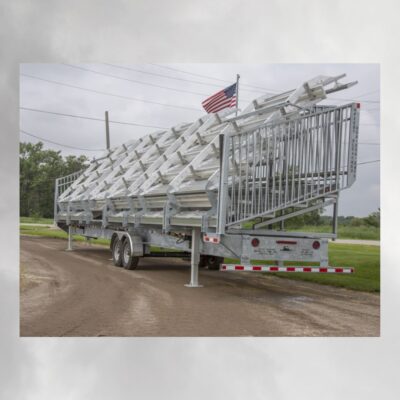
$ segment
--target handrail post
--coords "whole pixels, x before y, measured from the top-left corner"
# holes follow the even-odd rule
[[[337,237],[338,229],[338,218],[339,196],[339,192],[338,192],[333,206],[333,210],[332,227],[332,233],[336,235],[332,240],[335,241]]]
[[[58,186],[59,178],[56,178],[55,183],[54,200],[54,212],[53,221],[55,227],[57,223],[57,209],[58,191]]]
[[[72,233],[72,229],[71,225],[68,225],[68,246],[66,250],[67,251],[72,251],[73,249],[72,240],[73,242]]]
[[[230,126],[224,129],[220,135],[220,176],[217,213],[218,217],[217,224],[217,234],[222,236],[225,232],[226,220],[228,197],[228,184],[229,162],[230,139],[229,130],[226,129]]]
[[[185,284],[186,287],[202,287],[198,281],[198,275],[200,256],[201,229],[196,227],[192,229],[191,255],[191,279],[189,284]]]

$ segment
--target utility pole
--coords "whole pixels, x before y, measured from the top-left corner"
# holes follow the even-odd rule
[[[105,111],[105,115],[106,133],[106,147],[109,151],[110,147],[110,141],[109,124],[108,111]]]

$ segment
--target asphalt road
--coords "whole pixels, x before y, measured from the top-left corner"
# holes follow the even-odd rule
[[[188,288],[184,286],[190,279],[190,263],[177,259],[146,258],[141,260],[138,269],[129,271],[113,266],[109,250],[85,244],[75,244],[77,250],[65,252],[66,242],[62,240],[21,236],[21,247],[20,336],[380,336],[380,295],[360,292],[252,273],[200,270],[200,281],[204,288]]]

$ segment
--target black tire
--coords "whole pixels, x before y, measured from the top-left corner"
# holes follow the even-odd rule
[[[118,267],[121,267],[122,265],[122,243],[120,239],[118,238],[116,238],[113,243],[112,250],[112,256],[113,264]]]
[[[139,260],[139,257],[135,256],[133,256],[131,252],[131,248],[129,240],[125,240],[123,243],[121,255],[122,255],[122,267],[128,270],[133,270],[137,268]]]
[[[224,258],[222,257],[214,256],[210,255],[208,256],[207,257],[207,265],[209,270],[219,270],[220,268],[220,266],[223,262]]]

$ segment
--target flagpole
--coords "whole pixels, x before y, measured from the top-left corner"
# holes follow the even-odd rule
[[[236,87],[236,111],[235,115],[236,117],[238,113],[239,99],[239,82],[240,76],[241,75],[237,74]]]

